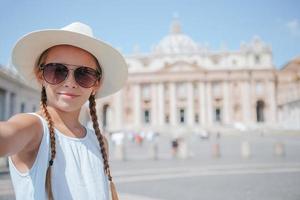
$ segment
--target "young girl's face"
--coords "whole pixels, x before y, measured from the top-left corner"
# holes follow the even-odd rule
[[[47,83],[47,81],[41,80],[46,89],[47,99],[47,103],[48,105],[65,112],[70,112],[79,110],[83,104],[87,101],[90,95],[98,90],[100,85],[98,80],[95,85],[89,88],[85,88],[81,86],[75,81],[74,74],[74,70],[80,66],[89,67],[96,70],[97,66],[96,62],[93,56],[89,53],[81,49],[72,46],[64,45],[60,45],[51,48],[48,52],[43,64],[54,63],[60,63],[65,64],[69,70],[67,78],[62,82],[55,85]]]

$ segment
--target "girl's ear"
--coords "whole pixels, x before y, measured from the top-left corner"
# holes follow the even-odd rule
[[[43,76],[41,72],[37,72],[39,73],[36,73],[36,77],[37,81],[39,84],[43,85],[44,81]]]
[[[91,95],[95,95],[97,91],[97,90],[98,89],[94,88],[91,93]]]
[[[40,85],[44,85],[44,80],[41,78],[37,78],[37,80]]]
[[[101,81],[97,81],[93,89],[93,90],[92,94],[96,93],[101,87],[102,86],[101,82],[102,83]]]

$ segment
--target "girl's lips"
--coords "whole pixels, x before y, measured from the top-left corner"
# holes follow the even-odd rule
[[[57,94],[69,97],[73,97],[74,98],[80,96],[75,94],[69,93],[59,93]]]

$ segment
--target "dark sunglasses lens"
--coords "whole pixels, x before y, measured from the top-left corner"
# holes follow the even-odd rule
[[[68,71],[67,67],[61,64],[51,63],[48,64],[44,66],[43,74],[44,78],[48,83],[53,84],[58,84],[64,81],[67,76],[68,72]]]
[[[88,68],[89,67],[78,67],[74,72],[75,79],[78,84],[82,87],[87,88],[94,86],[98,78],[97,79],[97,74],[96,70]]]

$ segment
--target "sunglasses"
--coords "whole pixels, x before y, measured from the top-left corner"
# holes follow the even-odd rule
[[[42,64],[41,63],[40,68],[43,72],[43,76],[44,80],[50,84],[54,85],[59,84],[66,80],[69,74],[70,70],[74,70],[74,77],[77,84],[84,88],[89,88],[94,86],[98,80],[100,80],[102,73],[101,71],[96,70],[89,67],[81,66],[79,66],[75,69],[68,69],[67,64],[57,63],[49,63],[47,64]],[[69,65],[72,66],[78,66],[76,65]]]

